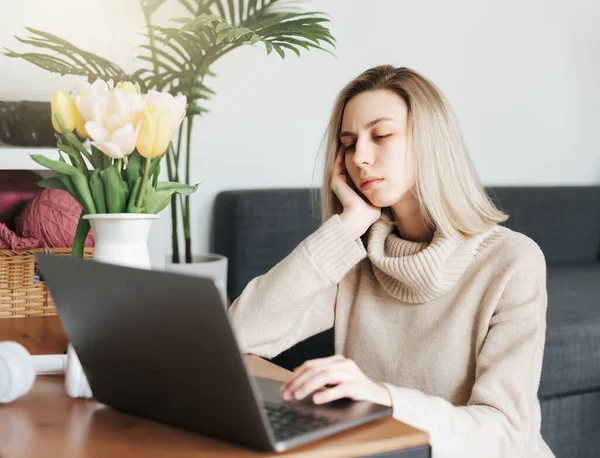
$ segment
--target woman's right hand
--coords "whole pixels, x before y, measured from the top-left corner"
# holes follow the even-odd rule
[[[340,219],[351,238],[355,240],[362,236],[381,215],[381,208],[374,205],[369,202],[355,191],[351,185],[351,179],[345,171],[344,164],[344,155],[343,146],[341,146],[337,154],[332,175],[331,184],[331,188],[341,202],[343,209]]]

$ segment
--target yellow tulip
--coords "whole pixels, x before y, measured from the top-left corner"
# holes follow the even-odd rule
[[[78,136],[82,139],[84,139],[88,137],[87,130],[86,132],[85,125],[86,121],[78,110],[75,107],[76,117],[75,129],[76,131]]]
[[[173,136],[173,114],[171,110],[167,109],[161,109],[154,105],[145,106],[144,112],[142,114],[141,124],[136,143],[137,150],[141,156],[150,159],[161,155],[166,151]]]
[[[62,122],[66,129],[72,132],[75,128],[76,122],[76,116],[77,110],[71,97],[66,93],[61,91],[59,92],[53,92],[51,99],[52,125],[57,133],[62,133],[55,116],[56,114],[60,115]]]
[[[132,82],[128,81],[124,81],[117,83],[116,88],[118,88],[124,92],[125,93],[135,93],[140,94],[141,92],[139,84],[136,82],[134,85]]]

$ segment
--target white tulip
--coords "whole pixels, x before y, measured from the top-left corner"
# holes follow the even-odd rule
[[[89,121],[93,121],[100,117],[104,111],[97,102],[104,100],[113,89],[113,81],[109,79],[108,83],[98,78],[93,84],[86,82],[80,82],[75,87],[73,93],[75,103],[78,110],[86,122]]]
[[[140,94],[132,92],[125,92],[119,88],[115,88],[96,97],[90,96],[91,103],[86,108],[90,119],[85,125],[85,129],[92,140],[91,144],[112,158],[119,159],[129,155],[133,152],[140,127],[140,118],[144,105],[143,98]]]
[[[146,105],[153,105],[162,111],[163,110],[170,110],[173,114],[173,125],[171,139],[172,139],[184,118],[186,114],[186,106],[187,100],[185,95],[180,95],[174,98],[171,94],[164,92],[158,92],[153,90],[149,90],[146,99]]]
[[[135,148],[137,137],[139,130],[139,126],[134,127],[131,123],[119,128],[112,132],[106,131],[106,136],[103,141],[92,141],[91,143],[105,154],[114,159],[120,159],[132,153]],[[88,134],[92,135],[90,130],[86,127]]]

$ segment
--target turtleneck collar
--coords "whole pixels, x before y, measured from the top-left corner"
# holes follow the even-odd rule
[[[383,288],[393,297],[407,303],[418,304],[438,298],[452,288],[475,258],[484,240],[490,235],[497,233],[498,225],[488,231],[464,241],[457,241],[442,235],[438,229],[430,242],[414,242],[403,239],[394,232],[395,224],[390,213],[384,210],[380,219],[371,226],[368,236],[367,251],[376,278]]]

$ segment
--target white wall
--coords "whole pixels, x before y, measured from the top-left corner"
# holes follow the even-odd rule
[[[282,62],[274,53],[267,57],[262,47],[238,49],[215,64],[216,78],[208,84],[219,93],[209,104],[211,113],[197,123],[194,134],[193,181],[203,182],[193,201],[193,232],[197,251],[207,250],[211,205],[217,192],[231,188],[302,187],[317,183],[318,176],[312,177],[317,151],[336,93],[346,82],[370,66],[385,63],[415,68],[433,80],[445,93],[455,108],[480,176],[485,184],[581,184],[600,183],[600,140],[594,129],[600,124],[600,33],[597,26],[600,2],[592,0],[506,0],[502,2],[483,2],[479,0],[369,0],[315,0],[308,4],[331,15],[331,30],[338,41],[337,58],[313,51],[299,59],[292,54]],[[126,70],[137,68],[133,61],[143,21],[137,0],[54,0],[22,0],[4,8],[0,22],[0,45],[19,51],[30,50],[13,39],[13,35],[26,36],[25,25],[58,34],[80,46],[117,62]],[[47,100],[54,89],[70,90],[75,78],[53,76],[23,61],[0,57],[0,100]],[[170,246],[170,215],[165,210],[150,239],[154,264],[161,264]],[[183,15],[174,0],[169,1],[159,12],[163,19]],[[86,13],[84,22],[74,15]]]

